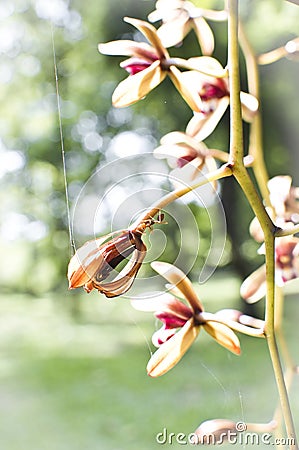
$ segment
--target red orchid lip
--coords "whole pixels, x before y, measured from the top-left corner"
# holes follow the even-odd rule
[[[181,328],[186,322],[188,320],[192,317],[192,313],[190,309],[189,314],[186,314],[186,318],[183,318],[178,316],[174,314],[163,312],[158,312],[154,315],[165,324],[165,329],[168,329]]]
[[[141,72],[147,68],[151,65],[151,63],[144,61],[139,61],[141,62],[137,62],[133,63],[133,62],[125,64],[121,64],[121,67],[125,69],[130,75],[134,75],[137,73]]]
[[[218,81],[219,85],[207,83],[203,85],[202,89],[200,93],[200,98],[201,96],[202,101],[207,101],[213,99],[219,99],[229,95],[229,94],[223,83],[219,83],[220,80]]]

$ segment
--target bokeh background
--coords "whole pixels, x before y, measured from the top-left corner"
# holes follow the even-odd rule
[[[160,161],[149,162],[148,154],[158,145],[160,137],[172,130],[183,130],[192,114],[167,79],[145,99],[132,107],[117,110],[111,106],[111,96],[116,84],[127,75],[118,65],[122,58],[99,55],[97,43],[123,38],[140,38],[131,27],[122,21],[123,16],[145,19],[156,3],[150,0],[100,0],[89,2],[58,0],[2,0],[0,6],[0,94],[1,104],[0,127],[0,281],[1,285],[0,306],[0,439],[2,448],[42,450],[150,449],[160,447],[154,437],[165,428],[174,433],[190,433],[204,420],[215,417],[264,422],[270,419],[276,399],[276,390],[265,343],[242,337],[243,355],[237,359],[202,335],[177,368],[160,379],[154,380],[147,377],[144,369],[151,352],[150,335],[157,326],[153,317],[133,310],[127,299],[108,300],[96,293],[68,292],[66,276],[67,263],[71,255],[55,79],[55,66],[57,71],[69,201],[77,246],[95,235],[111,231],[111,219],[117,228],[126,227],[130,218],[116,212],[130,194],[139,208],[146,207],[153,197],[135,193],[165,185],[167,165]],[[270,176],[290,173],[296,186],[299,182],[298,61],[285,59],[260,69],[265,157]],[[250,308],[242,303],[239,294],[240,281],[263,261],[257,254],[258,245],[249,237],[248,228],[252,214],[234,181],[226,180],[221,185],[222,202],[227,218],[227,237],[222,258],[213,276],[197,288],[206,307],[211,312],[224,307],[237,307],[260,316],[263,312],[263,304]],[[258,54],[280,46],[298,35],[299,7],[282,0],[242,0],[241,13],[250,41]],[[163,259],[171,262],[175,259],[181,228],[189,226],[184,207],[200,225],[200,252],[194,256],[194,222],[190,221],[190,232],[184,235],[184,252],[181,266],[191,268],[190,275],[195,282],[208,254],[211,224],[209,217],[219,214],[212,205],[202,209],[191,198],[191,203],[178,205],[179,219],[170,220],[162,235],[153,233],[150,247],[164,246]],[[297,295],[288,295],[286,310],[286,332],[296,357],[296,325],[298,318]],[[116,186],[119,178],[146,172],[165,173],[163,181],[147,177],[117,188],[105,201],[95,220],[95,211],[110,186]],[[228,116],[226,115],[206,144],[226,151],[228,145]],[[215,56],[226,65],[226,24],[212,23],[216,38]],[[173,49],[171,54],[193,56],[200,50],[192,32],[181,47]],[[299,426],[298,380],[293,387],[294,412]],[[195,2],[202,7],[221,9],[222,1],[204,0]],[[246,75],[242,64],[242,88],[246,90]],[[141,275],[152,276],[148,263]],[[115,170],[115,162],[121,159],[121,171]],[[171,443],[163,447],[180,448],[178,444]],[[245,138],[249,129],[244,125]]]

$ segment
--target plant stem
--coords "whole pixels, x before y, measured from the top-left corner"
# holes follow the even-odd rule
[[[240,96],[239,56],[238,35],[238,0],[228,0],[228,58],[229,78],[230,100],[230,161],[232,165],[238,165],[243,166],[243,139],[242,118]]]
[[[196,182],[177,189],[171,192],[160,199],[155,203],[147,210],[131,225],[130,229],[133,230],[137,228],[144,222],[148,220],[153,218],[156,214],[168,205],[179,198],[185,195],[193,190],[206,184],[231,175],[232,171],[228,164],[225,164],[218,169],[206,175],[199,177]]]
[[[293,226],[294,227],[284,229],[278,228],[275,233],[275,237],[279,237],[292,235],[298,233],[299,233],[299,224],[297,224]]]
[[[243,133],[240,94],[239,56],[238,33],[238,0],[229,0],[228,5],[229,16],[228,21],[228,57],[229,77],[230,99],[230,152],[229,161],[232,166],[233,174],[243,190],[251,206],[262,226],[264,225],[272,234],[275,229],[275,226],[267,213],[259,196],[244,166],[243,159]]]
[[[274,316],[274,304],[275,298],[274,275],[275,266],[274,257],[275,227],[265,209],[243,164],[243,139],[240,94],[239,57],[238,36],[238,0],[229,0],[228,5],[228,61],[230,84],[230,103],[231,125],[230,148],[230,160],[233,174],[244,192],[258,219],[263,230],[265,238],[266,264],[266,275],[267,287],[265,321],[265,332],[277,386],[288,438],[296,440],[295,431],[286,387],[275,335]],[[293,450],[299,449],[296,444],[290,444],[290,449]]]
[[[265,202],[266,206],[270,207],[271,205],[268,187],[267,186],[268,179],[269,179],[263,156],[262,125],[260,107],[254,117],[250,128],[249,145],[249,154],[253,156],[254,160],[253,165],[254,174],[258,184],[260,191]],[[240,25],[239,39],[245,59],[247,72],[248,86],[249,93],[256,97],[260,104],[259,81],[259,74],[257,60],[256,56],[247,38],[242,25]]]

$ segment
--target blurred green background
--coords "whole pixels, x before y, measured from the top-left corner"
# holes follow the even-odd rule
[[[265,343],[242,337],[243,356],[238,359],[216,345],[204,333],[175,370],[158,380],[146,377],[145,366],[150,354],[150,336],[157,325],[152,316],[133,311],[127,300],[108,301],[96,293],[68,292],[65,273],[71,252],[68,229],[54,68],[54,55],[57,67],[70,208],[74,219],[74,235],[77,246],[94,234],[108,232],[112,214],[118,228],[125,227],[124,218],[115,216],[112,204],[106,205],[106,213],[91,224],[90,211],[94,212],[104,193],[117,179],[118,173],[101,172],[102,168],[123,156],[122,176],[145,170],[167,170],[166,165],[142,167],[142,157],[158,145],[160,137],[170,131],[184,129],[192,114],[167,79],[144,100],[130,108],[117,110],[111,106],[111,95],[118,82],[127,75],[118,65],[122,58],[99,55],[97,43],[122,38],[131,39],[137,37],[133,29],[122,21],[123,15],[145,19],[154,8],[154,0],[102,0],[87,2],[60,0],[2,0],[0,7],[0,93],[1,105],[0,128],[0,246],[1,250],[0,341],[0,433],[1,447],[10,450],[111,449],[158,448],[155,437],[165,427],[171,432],[191,433],[203,419],[219,417],[248,421],[265,421],[270,419],[276,399],[275,387]],[[261,69],[262,104],[266,162],[270,175],[291,174],[295,185],[299,183],[298,71],[298,62],[286,59]],[[247,230],[252,215],[237,186],[229,179],[222,186],[223,203],[227,216],[228,233],[224,256],[215,275],[198,289],[206,308],[212,312],[224,307],[244,308],[238,291],[241,279],[262,262],[262,257],[255,255],[258,245],[251,240]],[[241,12],[250,40],[258,53],[283,45],[298,34],[299,7],[279,0],[243,0]],[[194,203],[188,206],[200,225],[201,250],[195,261],[191,274],[195,282],[207,254],[210,231],[206,212]],[[293,332],[298,319],[295,296],[290,296],[287,306],[286,331],[296,356],[296,337]],[[206,144],[226,151],[228,144],[228,116],[226,115]],[[212,23],[216,38],[215,56],[226,65],[226,24]],[[176,251],[177,227],[169,222],[165,258],[171,262]],[[182,48],[171,49],[171,54],[192,56],[199,53],[194,35],[190,33]],[[191,232],[186,244],[187,267],[193,262],[192,250],[194,237]],[[222,1],[205,0],[196,2],[203,7],[221,9]],[[294,394],[294,414],[299,419],[299,401]],[[252,312],[260,316],[264,306],[258,305]],[[242,67],[242,88],[246,89],[245,71]],[[105,176],[91,178],[96,172]],[[245,137],[249,129],[244,125]]]

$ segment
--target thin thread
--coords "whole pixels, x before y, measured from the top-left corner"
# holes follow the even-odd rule
[[[54,68],[55,84],[57,105],[58,115],[59,128],[61,149],[62,165],[63,168],[64,186],[66,202],[67,217],[69,237],[70,242],[71,254],[74,254],[76,250],[73,235],[70,208],[69,195],[68,186],[66,165],[65,150],[64,146],[63,133],[62,123],[61,108],[59,90],[58,72],[57,69],[56,53],[54,35],[54,31],[53,24],[51,21],[51,34],[52,40],[53,60]]]

